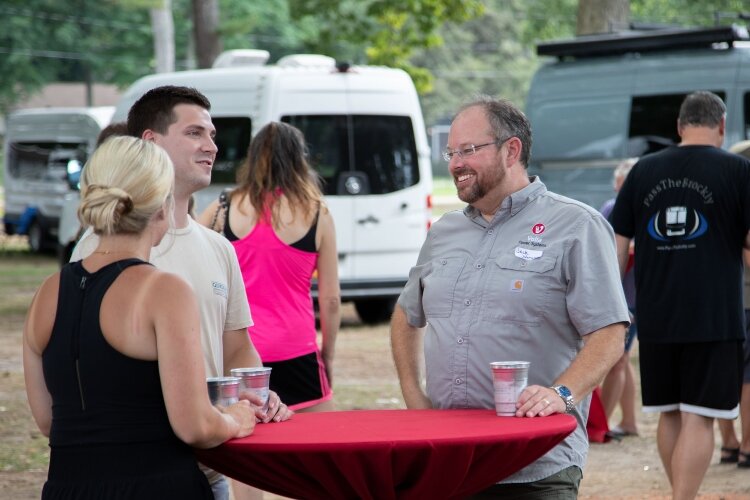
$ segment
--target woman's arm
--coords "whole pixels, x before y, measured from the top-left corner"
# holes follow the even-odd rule
[[[170,423],[177,436],[188,444],[200,448],[214,447],[230,438],[243,437],[251,434],[255,424],[255,416],[248,402],[243,401],[221,410],[211,405],[208,395],[200,335],[200,322],[197,301],[189,285],[177,276],[166,273],[152,273],[142,306],[152,318],[157,344],[157,355],[163,392]]]
[[[329,383],[333,386],[333,365],[336,339],[340,325],[340,288],[338,274],[338,259],[334,221],[329,211],[323,205],[319,217],[318,236],[319,240],[317,269],[318,289],[318,299],[322,340],[321,354],[325,363]]]
[[[46,279],[35,295],[29,309],[24,327],[23,340],[23,363],[25,384],[30,408],[34,419],[43,435],[49,437],[52,418],[52,401],[44,379],[42,363],[42,354],[50,339],[54,321],[59,291],[59,272]]]

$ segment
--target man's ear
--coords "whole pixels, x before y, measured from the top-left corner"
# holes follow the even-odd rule
[[[150,129],[146,129],[142,134],[141,139],[148,141],[155,142],[155,137],[156,133],[152,130]]]
[[[514,136],[506,141],[506,148],[507,152],[508,164],[510,165],[514,164],[520,160],[521,155],[523,146],[520,139]]]

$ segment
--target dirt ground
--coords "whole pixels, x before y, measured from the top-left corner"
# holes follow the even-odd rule
[[[26,458],[34,442],[44,444],[36,429],[26,405],[23,383],[21,357],[21,317],[0,315],[0,455],[8,457],[0,468],[0,498],[16,499],[20,500],[38,498],[46,475],[46,463]],[[387,325],[369,327],[359,323],[352,308],[346,305],[342,329],[339,337],[334,385],[337,405],[339,409],[372,408],[397,408],[403,406],[390,356]],[[669,487],[656,451],[655,439],[656,417],[639,413],[640,437],[627,437],[619,442],[592,444],[580,492],[580,499],[669,499]],[[718,431],[714,458],[703,483],[699,498],[717,500],[750,499],[750,469],[741,470],[732,465],[718,465]],[[280,498],[267,494],[265,498]]]

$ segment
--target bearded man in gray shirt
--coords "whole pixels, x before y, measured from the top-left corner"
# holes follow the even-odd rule
[[[396,306],[391,323],[392,349],[404,399],[408,408],[494,408],[491,361],[530,361],[529,384],[518,397],[516,417],[543,417],[558,413],[570,413],[579,421],[576,430],[547,454],[481,494],[476,498],[576,498],[588,449],[586,429],[590,395],[622,353],[629,317],[620,279],[613,231],[605,219],[594,208],[548,191],[538,177],[529,177],[526,170],[531,150],[531,128],[524,114],[509,102],[483,97],[462,107],[452,123],[445,156],[460,199],[469,204],[463,211],[449,212],[433,225]],[[419,346],[424,343],[426,391],[421,386]]]

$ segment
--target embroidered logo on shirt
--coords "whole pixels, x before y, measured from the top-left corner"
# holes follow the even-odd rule
[[[228,290],[226,285],[225,284],[214,281],[212,281],[212,285],[213,291],[214,294],[219,295],[225,298],[229,297],[228,296]]]
[[[533,226],[531,230],[533,234],[537,235],[541,234],[545,231],[546,227],[543,223],[538,223]]]
[[[543,251],[518,247],[515,247],[515,256],[524,260],[533,260],[539,258],[543,255]]]
[[[512,280],[510,290],[512,292],[521,292],[523,288],[524,284],[524,280],[516,279],[518,280]]]

